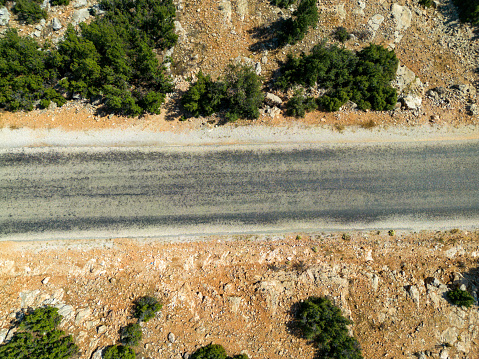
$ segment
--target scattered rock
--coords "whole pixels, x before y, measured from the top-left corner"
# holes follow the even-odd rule
[[[422,97],[413,94],[409,94],[404,97],[401,100],[405,108],[405,109],[412,110],[417,110],[421,108],[422,104]]]
[[[76,9],[86,7],[88,5],[87,0],[76,0],[74,4],[74,8]]]
[[[102,353],[104,348],[98,348],[92,353],[91,358],[92,359],[102,359]]]
[[[280,106],[282,103],[283,102],[280,97],[268,92],[265,97],[265,101],[268,105],[273,106]]]
[[[9,329],[7,328],[3,328],[1,329],[0,330],[0,344],[4,343],[8,333]]]
[[[38,31],[34,31],[33,34],[35,37],[41,37],[41,31],[37,30]]]
[[[62,27],[62,25],[59,19],[55,17],[56,18],[53,18],[51,22],[52,28],[55,31],[57,31],[61,29]]]
[[[73,26],[77,25],[82,22],[83,22],[89,18],[90,17],[90,13],[88,9],[78,9],[80,10],[76,10],[73,14],[72,20],[71,22]]]
[[[412,18],[412,13],[410,9],[406,6],[402,6],[396,3],[392,5],[391,9],[391,13],[396,23],[396,30],[399,31],[403,31],[410,27]]]
[[[368,21],[368,25],[370,29],[373,34],[373,38],[380,26],[383,22],[384,20],[384,16],[380,14],[376,14]]]
[[[241,304],[242,298],[237,296],[232,296],[227,298],[231,306],[231,309],[233,313],[238,313]]]
[[[97,332],[98,334],[102,334],[106,332],[107,331],[107,327],[105,325],[101,325],[97,327]]]
[[[62,316],[63,318],[63,320],[68,320],[72,317],[73,313],[73,307],[70,305],[63,304],[59,304],[54,307],[58,308],[58,314]]]
[[[409,297],[417,304],[419,304],[420,295],[417,287],[413,285],[408,285],[410,286],[406,286],[406,292]]]
[[[85,320],[91,315],[92,311],[90,308],[85,308],[79,310],[75,318],[75,324],[78,325]]]
[[[175,341],[175,335],[171,332],[170,332],[167,337],[167,338],[170,343],[174,343]]]
[[[47,285],[50,279],[50,277],[46,277],[42,280],[42,284],[46,285],[46,283]]]
[[[439,358],[442,359],[449,359],[449,353],[446,349],[442,349],[439,355]]]
[[[37,290],[21,292],[19,295],[21,302],[21,308],[30,307],[34,304],[36,297],[40,294],[40,290],[37,289]]]
[[[468,110],[470,114],[471,115],[475,117],[479,116],[479,106],[477,104],[473,104],[469,106]]]

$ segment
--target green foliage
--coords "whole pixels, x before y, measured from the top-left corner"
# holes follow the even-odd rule
[[[245,354],[238,354],[231,357],[226,358],[228,359],[249,359],[249,357]]]
[[[191,355],[191,359],[226,359],[227,357],[225,349],[220,345],[216,344],[209,344],[209,345],[202,347],[197,350]]]
[[[69,5],[70,1],[71,0],[51,0],[50,2],[52,6],[57,6],[62,5],[66,6]]]
[[[286,106],[287,110],[287,115],[297,117],[304,117],[306,112],[310,112],[317,109],[317,104],[314,98],[309,97],[309,98],[305,96],[303,91],[296,91],[294,95],[288,102]]]
[[[137,323],[131,323],[124,327],[122,328],[120,332],[120,339],[122,343],[128,346],[136,346],[142,339],[142,333],[141,326]]]
[[[349,39],[350,37],[350,35],[346,28],[342,27],[337,27],[333,35],[336,40],[342,43],[343,43]]]
[[[147,112],[158,114],[166,93],[171,91],[173,86],[164,69],[159,63],[153,49],[162,49],[173,46],[178,39],[174,31],[175,8],[171,0],[104,0],[101,5],[105,11],[104,15],[97,17],[89,24],[80,24],[81,32],[77,32],[72,26],[68,27],[57,49],[42,49],[32,38],[20,38],[16,32],[9,30],[4,38],[0,39],[0,101],[0,106],[10,111],[22,110],[32,110],[37,104],[41,107],[47,106],[50,100],[61,106],[66,100],[55,90],[60,88],[70,96],[79,95],[84,98],[102,96],[105,109],[120,114],[134,116]],[[37,11],[30,10],[39,5],[29,0],[19,0],[16,4],[16,9],[26,22],[32,22]],[[68,0],[53,0],[53,5],[66,4]]]
[[[468,308],[474,304],[474,299],[472,295],[467,291],[457,289],[449,291],[446,294],[449,300],[454,304],[458,306],[464,306]]]
[[[155,297],[145,296],[138,299],[134,302],[133,310],[133,314],[135,318],[137,318],[141,321],[147,322],[154,317],[157,312],[162,309],[162,303],[161,305]]]
[[[461,21],[466,22],[470,22],[471,24],[476,26],[479,25],[479,0],[454,0],[454,4],[458,7],[459,15]]]
[[[0,0],[0,6],[4,6],[6,4],[6,0]]]
[[[40,5],[36,1],[30,0],[17,0],[13,9],[13,12],[18,15],[18,19],[23,22],[27,24],[33,24],[37,23],[42,19],[47,19],[47,14],[45,10],[41,9]]]
[[[271,5],[283,8],[287,8],[292,5],[297,1],[295,0],[271,0]]]
[[[339,308],[335,307],[326,297],[311,297],[299,304],[299,309],[296,315],[295,321],[302,334],[305,338],[313,341],[318,348],[319,352],[321,358],[335,358],[340,359],[344,358],[357,359],[362,359],[362,357],[358,342],[353,338],[348,335],[348,330],[347,325],[352,324],[349,320],[343,317]]]
[[[15,29],[8,29],[2,38],[0,38],[0,107],[8,111],[31,110],[34,108],[36,102],[43,99],[55,101],[59,105],[64,103],[64,98],[52,87],[57,80],[58,74],[55,63],[55,53],[44,51],[31,37],[20,37]],[[47,102],[43,101],[43,105]]]
[[[243,65],[230,65],[225,76],[227,105],[228,109],[225,117],[230,121],[234,121],[239,118],[254,119],[259,118],[259,108],[262,104],[264,100],[264,95],[261,90],[262,86],[260,76],[257,75],[252,67]]]
[[[58,313],[58,308],[50,307],[46,307],[42,308],[38,308],[32,312],[26,315],[24,319],[20,325],[20,329],[35,332],[42,333],[46,332],[51,331],[61,322],[61,317]]]
[[[319,19],[318,10],[316,4],[316,0],[301,0],[297,9],[293,14],[293,17],[286,20],[283,24],[279,34],[280,41],[284,44],[290,44],[292,45],[302,40],[310,28],[316,25]]]
[[[225,116],[228,121],[235,121],[239,118],[255,119],[259,117],[259,109],[264,99],[264,95],[261,90],[261,79],[250,66],[240,65],[230,65],[227,70],[224,78],[214,82],[209,75],[205,76],[202,72],[198,73],[197,80],[183,96],[181,101],[185,109],[192,113],[193,116],[208,116],[219,111],[223,108],[227,110]]]
[[[324,42],[314,47],[310,55],[303,54],[299,57],[288,55],[287,63],[281,67],[282,74],[276,82],[278,87],[285,89],[295,84],[306,86],[312,86],[316,84],[330,91],[318,100],[318,105],[328,111],[336,111],[348,100],[355,102],[359,108],[364,110],[371,109],[378,111],[389,110],[393,108],[397,101],[397,94],[395,89],[390,86],[390,82],[395,78],[398,62],[394,51],[390,51],[379,45],[370,45],[357,53],[337,46],[326,46]]]
[[[419,0],[419,4],[427,8],[430,8],[431,6],[435,7],[435,4],[433,0]]]
[[[137,358],[135,353],[130,347],[121,345],[114,345],[107,347],[104,351],[102,357],[104,359],[133,359]]]
[[[219,111],[223,100],[225,99],[226,91],[226,85],[220,81],[214,82],[209,75],[206,76],[200,71],[197,76],[197,81],[191,85],[188,91],[183,96],[181,100],[182,104],[187,111],[191,112],[194,117],[203,116],[209,116]]]
[[[5,359],[65,359],[70,358],[78,353],[78,348],[75,344],[71,335],[66,336],[64,332],[56,329],[61,319],[57,308],[47,307],[43,308],[39,308],[27,314],[21,323],[18,330],[7,344],[0,345],[0,358]]]

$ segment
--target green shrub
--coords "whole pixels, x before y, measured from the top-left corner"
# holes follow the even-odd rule
[[[17,0],[13,9],[13,12],[18,15],[18,19],[23,22],[27,24],[33,24],[37,23],[42,19],[47,19],[47,14],[45,10],[41,9],[40,5],[36,2],[32,0]]]
[[[102,357],[104,359],[133,359],[137,358],[135,353],[130,347],[121,345],[114,345],[107,347],[104,351]]]
[[[136,346],[142,339],[142,333],[141,326],[137,323],[131,323],[121,329],[120,332],[120,339],[122,344],[129,346]]]
[[[51,0],[50,2],[52,6],[58,6],[62,5],[66,6],[69,5],[70,1],[71,0]]]
[[[395,235],[395,231],[393,230],[389,230],[388,233],[389,236],[394,236]]]
[[[238,354],[231,357],[226,358],[228,359],[249,359],[249,357],[245,354]]]
[[[458,7],[459,15],[461,21],[465,22],[469,22],[474,25],[479,25],[479,0],[454,0],[454,4]]]
[[[330,358],[339,358],[362,359],[360,348],[358,342],[353,338],[348,335],[348,330],[347,325],[352,324],[349,320],[343,317],[339,308],[335,307],[326,297],[311,297],[303,302],[299,303],[299,307],[295,317],[295,323],[305,338],[313,341],[319,350],[319,357]]]
[[[337,46],[326,46],[324,42],[313,48],[311,54],[307,55],[303,53],[299,58],[290,54],[287,61],[281,68],[282,73],[276,83],[278,87],[285,89],[295,84],[306,86],[313,86],[317,84],[322,88],[329,90],[327,94],[318,99],[318,105],[328,111],[336,111],[345,103],[350,100],[356,103],[361,110],[371,109],[380,111],[393,109],[397,101],[397,94],[395,89],[390,86],[391,81],[395,78],[398,64],[394,51],[390,51],[379,45],[370,45],[357,53]]]
[[[70,358],[78,353],[78,348],[75,344],[71,335],[67,335],[62,331],[56,329],[62,318],[58,313],[58,308],[46,307],[44,308],[39,308],[27,314],[19,326],[19,331],[17,331],[9,342],[0,346],[0,358],[5,359],[65,359]]]
[[[419,0],[419,4],[427,8],[430,8],[431,6],[435,7],[435,2],[432,0]]]
[[[349,39],[350,37],[350,35],[346,28],[342,27],[337,27],[333,35],[336,40],[342,43],[343,43]]]
[[[6,0],[0,0],[0,6],[4,6],[6,4]]]
[[[41,308],[38,308],[31,312],[27,314],[21,323],[19,328],[22,330],[26,330],[34,332],[43,333],[51,331],[61,322],[61,317],[58,313],[58,308],[50,307],[45,307]]]
[[[216,344],[209,344],[209,345],[202,347],[197,350],[191,355],[191,359],[226,359],[227,357],[225,349],[220,345]]]
[[[318,10],[316,4],[316,0],[301,0],[297,9],[293,14],[293,17],[288,19],[284,22],[278,35],[282,44],[290,44],[292,45],[302,40],[310,28],[316,25],[319,19]]]
[[[304,117],[306,112],[310,112],[317,109],[317,104],[314,98],[309,98],[305,96],[303,91],[296,91],[294,95],[288,102],[286,106],[287,110],[287,115],[297,117]]]
[[[209,116],[219,111],[222,103],[224,101],[226,93],[226,85],[220,81],[214,82],[209,75],[206,76],[200,71],[197,76],[197,81],[191,85],[188,91],[183,96],[181,100],[183,107],[195,117],[201,116]]]
[[[474,304],[474,299],[472,295],[467,291],[457,289],[449,291],[446,294],[449,300],[455,305],[460,306],[464,306],[468,308]]]
[[[227,111],[225,117],[230,121],[234,121],[239,118],[254,119],[259,118],[259,110],[264,100],[264,95],[261,90],[262,85],[260,76],[257,75],[252,67],[244,65],[230,65],[227,70],[225,77],[226,89]]]
[[[141,321],[147,322],[154,317],[157,312],[161,310],[162,306],[156,298],[148,296],[145,296],[138,299],[134,302],[133,310],[133,314],[135,318],[137,318]]]
[[[283,8],[287,8],[292,5],[297,1],[295,0],[271,0],[271,5]]]

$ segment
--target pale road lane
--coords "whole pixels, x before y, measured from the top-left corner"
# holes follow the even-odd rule
[[[0,239],[63,238],[133,236],[156,236],[185,234],[232,233],[274,231],[386,228],[441,228],[461,226],[476,227],[479,223],[479,140],[434,143],[344,144],[259,146],[183,147],[124,149],[45,149],[3,150],[0,154]]]

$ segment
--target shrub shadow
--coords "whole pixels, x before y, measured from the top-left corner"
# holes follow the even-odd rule
[[[253,52],[264,51],[268,51],[275,50],[285,45],[281,39],[282,28],[283,30],[286,25],[287,19],[281,18],[269,24],[265,25],[256,27],[248,31],[252,38],[258,40],[248,48]]]

